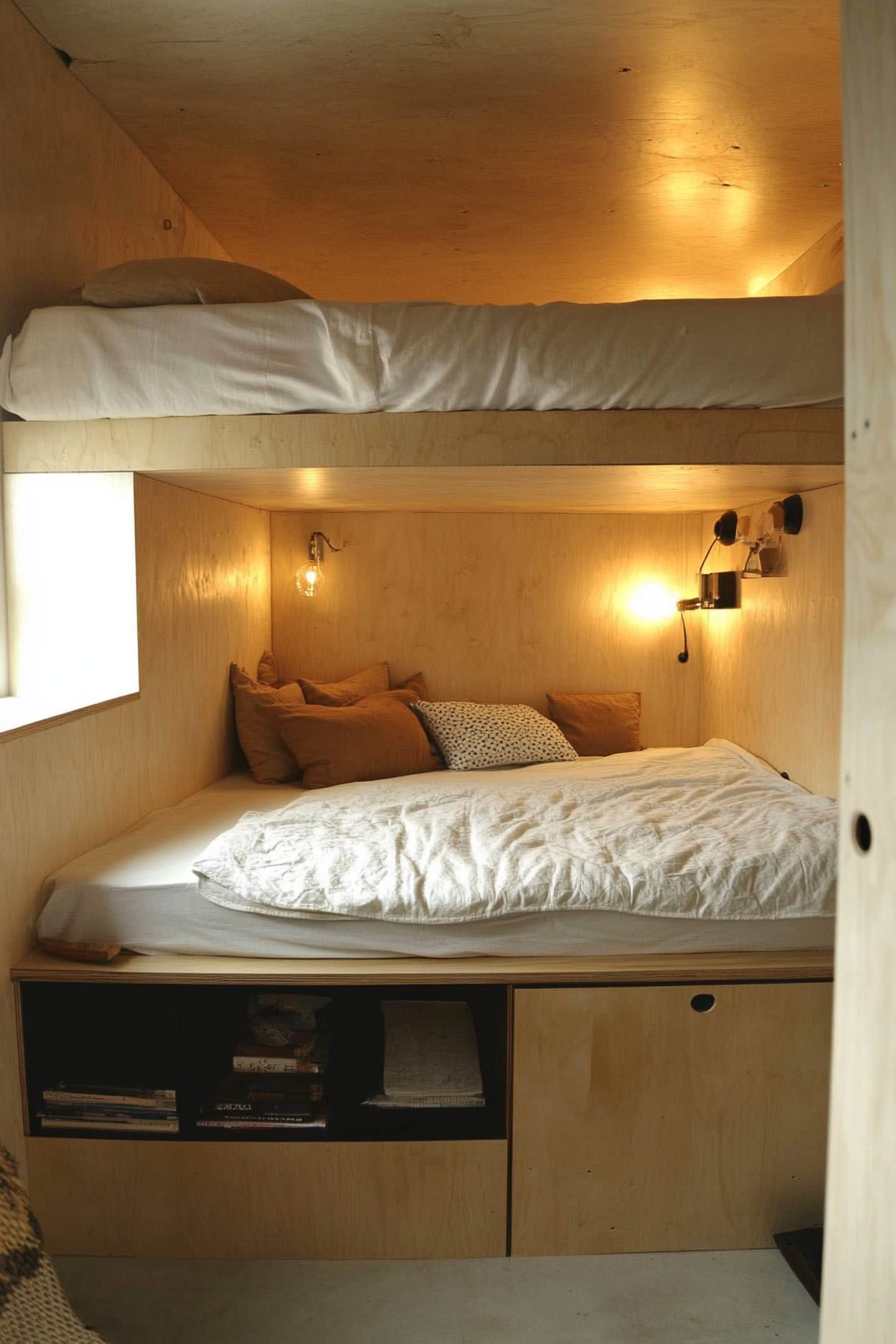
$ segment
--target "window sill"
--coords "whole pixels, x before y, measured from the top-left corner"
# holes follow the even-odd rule
[[[141,692],[137,691],[125,695],[99,702],[63,710],[46,702],[16,697],[0,698],[0,744],[10,740],[54,727],[138,700]]]

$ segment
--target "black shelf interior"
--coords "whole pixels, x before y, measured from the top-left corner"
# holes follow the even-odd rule
[[[177,1135],[66,1130],[43,1131],[43,1137],[114,1138],[166,1141],[231,1142],[409,1141],[505,1138],[506,1134],[507,1042],[507,987],[499,985],[335,987],[302,985],[301,992],[325,995],[333,1002],[319,1017],[319,1027],[331,1035],[330,1065],[324,1077],[328,1122],[326,1130],[200,1130],[195,1127],[201,1103],[231,1070],[234,1047],[240,1039],[250,994],[276,989],[270,985],[127,985],[27,982],[21,984],[26,1083],[31,1134],[41,1134],[42,1091],[59,1084],[117,1084],[176,1089],[180,1130]],[[475,1023],[486,1105],[480,1108],[378,1110],[362,1103],[381,1086],[383,1054],[382,1000],[395,999],[461,999],[469,1002]],[[282,986],[284,992],[297,992],[297,986]]]

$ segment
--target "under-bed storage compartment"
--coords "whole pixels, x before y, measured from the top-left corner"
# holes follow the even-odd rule
[[[499,985],[405,986],[301,986],[302,994],[324,995],[331,1001],[319,1018],[328,1053],[322,1078],[327,1129],[203,1129],[197,1125],[205,1101],[230,1071],[252,996],[272,986],[238,985],[24,983],[20,987],[22,1038],[29,1120],[28,1163],[31,1196],[51,1251],[62,1254],[328,1258],[481,1257],[503,1255],[506,1249],[507,987]],[[402,999],[462,1000],[471,1006],[486,1104],[471,1108],[378,1110],[363,1103],[383,1085],[382,1001]],[[125,1124],[85,1133],[47,1126],[45,1092],[54,1093],[61,1082],[84,1096],[89,1085],[168,1089],[176,1094],[178,1132],[139,1133]]]
[[[832,985],[807,983],[517,989],[514,998],[514,1078],[511,1251],[519,1256],[770,1247],[773,1233],[822,1221],[823,1205]]]

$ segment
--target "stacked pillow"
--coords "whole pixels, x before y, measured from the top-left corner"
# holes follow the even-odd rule
[[[272,784],[301,780],[306,788],[320,788],[335,784],[421,773],[444,767],[417,718],[409,711],[409,705],[427,692],[422,672],[391,688],[387,663],[377,664],[337,683],[282,681],[272,654],[263,654],[256,681],[235,665],[231,670],[237,732],[252,775],[258,782]]]
[[[605,695],[548,693],[550,720],[530,706],[430,701],[422,672],[391,685],[387,663],[378,663],[338,682],[282,681],[274,656],[266,651],[259,664],[257,681],[235,665],[231,671],[238,736],[254,778],[272,784],[300,780],[307,789],[442,770],[471,770],[577,759],[578,755],[603,755],[639,750],[640,692]]]

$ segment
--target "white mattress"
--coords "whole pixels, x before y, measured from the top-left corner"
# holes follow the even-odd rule
[[[520,915],[450,926],[410,926],[369,919],[288,919],[218,907],[200,896],[192,862],[217,834],[231,827],[245,811],[273,811],[303,791],[292,786],[258,786],[246,775],[231,775],[171,808],[152,813],[131,830],[58,870],[43,884],[46,903],[36,923],[40,938],[117,943],[136,952],[293,957],[348,957],[514,955],[587,955],[666,952],[829,948],[833,945],[833,918],[706,921],[592,911],[569,911]]]
[[[785,407],[839,403],[843,392],[843,295],[832,294],[805,298],[714,300],[658,300],[616,305],[467,306],[433,303],[350,304],[294,300],[270,304],[161,307],[125,310],[75,307],[35,310],[0,359],[0,406],[29,421],[318,411],[324,412]]]

